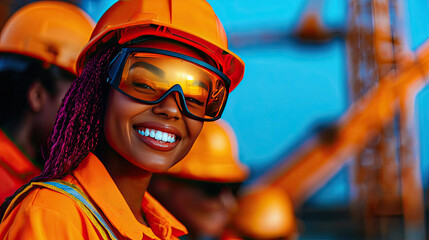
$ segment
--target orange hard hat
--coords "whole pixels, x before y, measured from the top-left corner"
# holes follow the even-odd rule
[[[57,1],[41,1],[29,4],[23,7],[13,14],[5,24],[0,36],[0,52],[6,52],[20,54],[36,58],[51,64],[55,65],[76,74],[75,68],[76,61],[80,52],[88,41],[95,24],[93,20],[82,10],[76,6],[68,3]]]
[[[201,132],[190,151],[183,160],[168,170],[166,174],[177,177],[194,180],[225,183],[237,183],[242,182],[248,177],[248,168],[239,162],[238,158],[237,143],[233,130],[224,120],[219,120],[215,122],[206,122],[203,127]]]
[[[296,233],[296,221],[293,206],[287,194],[283,189],[276,187],[258,187],[246,191],[242,193],[238,200],[238,208],[232,218],[233,227],[241,236],[253,239],[273,239],[282,238],[286,239],[295,237]]]
[[[242,79],[244,72],[244,64],[242,60],[232,52],[228,50],[227,39],[223,26],[211,7],[205,0],[120,0],[107,10],[100,19],[95,28],[90,40],[81,53],[78,60],[77,67],[78,74],[80,74],[85,64],[92,55],[100,46],[114,41],[120,44],[128,44],[143,36],[156,36],[175,40],[194,47],[200,50],[212,58],[216,63],[221,71],[230,78],[231,82],[230,91],[234,89]]]

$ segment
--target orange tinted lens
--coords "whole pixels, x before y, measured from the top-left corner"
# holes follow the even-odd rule
[[[205,115],[209,117],[210,118],[214,118],[218,117],[221,113],[227,99],[228,92],[226,87],[225,86],[223,81],[217,80],[211,93],[208,99]]]
[[[128,58],[124,67],[119,87],[123,91],[129,95],[138,99],[152,102],[158,100],[167,91],[172,87],[177,84],[181,86],[185,99],[187,109],[192,114],[199,117],[216,115],[216,107],[220,106],[224,97],[225,87],[223,83],[216,74],[197,65],[181,59],[152,53],[132,53]],[[205,112],[210,108],[210,115]]]

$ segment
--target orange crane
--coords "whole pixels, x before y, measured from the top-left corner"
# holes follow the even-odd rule
[[[278,166],[272,171],[263,176],[259,183],[267,183],[283,187],[291,197],[295,205],[298,206],[319,188],[350,160],[351,156],[358,155],[374,137],[382,131],[384,126],[392,123],[396,113],[400,111],[401,131],[407,133],[412,128],[414,116],[413,117],[414,100],[417,93],[426,83],[429,72],[429,45],[427,42],[420,50],[417,55],[416,62],[407,68],[403,68],[397,75],[388,75],[379,81],[378,85],[350,107],[348,111],[337,124],[337,133],[334,142],[328,144],[313,139],[306,143],[284,162],[283,166]],[[405,217],[409,217],[411,222],[417,222],[420,226],[424,211],[423,206],[422,187],[420,178],[419,164],[414,153],[410,150],[408,145],[413,145],[414,138],[405,135],[401,140],[401,174],[402,200]]]
[[[350,2],[351,14],[347,39],[348,47],[350,82],[353,103],[345,114],[336,124],[333,133],[335,137],[327,142],[315,137],[306,142],[290,156],[286,157],[280,165],[260,178],[255,184],[268,184],[282,187],[288,193],[296,207],[300,206],[303,202],[325,183],[347,163],[352,162],[355,174],[354,184],[358,193],[357,200],[364,204],[365,217],[374,218],[378,216],[401,216],[404,220],[404,229],[405,239],[425,239],[423,191],[421,182],[419,157],[416,151],[416,141],[414,125],[415,96],[426,84],[426,79],[429,74],[429,42],[424,43],[414,54],[406,48],[398,24],[401,20],[400,1],[388,0],[355,0]],[[378,229],[371,229],[373,221],[368,221],[369,235]],[[399,126],[399,134],[395,134],[395,124]]]

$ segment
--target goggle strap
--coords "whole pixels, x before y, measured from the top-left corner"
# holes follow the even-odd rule
[[[153,48],[123,48],[119,54],[117,55],[127,56],[132,52],[142,52],[159,54],[177,58],[182,59],[200,66],[209,70],[217,74],[224,81],[228,91],[231,83],[230,79],[222,72],[218,69],[207,63],[189,56],[182,54],[166,50]],[[111,66],[115,63],[112,60],[110,67]],[[124,59],[120,59],[121,61]],[[123,66],[119,66],[117,67],[121,67]]]

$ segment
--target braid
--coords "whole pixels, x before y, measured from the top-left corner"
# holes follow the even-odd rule
[[[107,78],[107,65],[114,49],[109,49],[108,51],[92,58],[78,79],[73,84],[69,90],[59,111],[58,118],[48,144],[49,151],[44,170],[41,174],[39,180],[47,180],[64,177],[76,168],[87,154],[96,147],[99,135],[102,125],[102,115],[104,112],[104,100],[107,94],[106,85],[103,80]]]
[[[72,84],[64,98],[59,110],[55,124],[44,150],[45,167],[41,174],[19,189],[1,205],[0,212],[0,219],[4,214],[7,207],[13,198],[29,184],[36,181],[45,181],[62,178],[69,174],[76,169],[85,156],[96,147],[103,125],[103,118],[105,102],[109,88],[105,81],[107,78],[108,65],[113,56],[116,51],[117,47],[113,47],[104,52],[100,52],[93,57],[86,65],[82,73]]]

